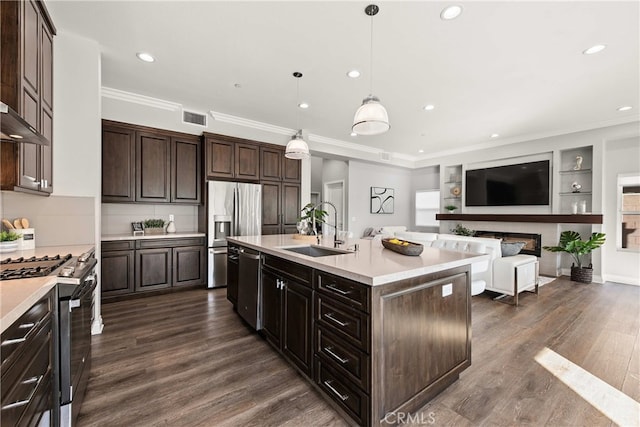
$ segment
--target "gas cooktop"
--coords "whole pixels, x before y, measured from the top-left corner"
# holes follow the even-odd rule
[[[0,261],[0,280],[20,279],[27,278],[47,276],[52,274],[55,270],[72,258],[71,254],[61,255],[37,257],[34,256],[29,258],[22,257],[13,259],[9,258]]]

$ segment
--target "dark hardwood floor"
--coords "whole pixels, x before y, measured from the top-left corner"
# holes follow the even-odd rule
[[[87,393],[79,419],[79,426],[312,426],[347,425],[346,421],[326,403],[324,399],[256,333],[250,331],[233,311],[226,297],[226,289],[188,291],[102,305],[104,333],[93,337],[93,364]],[[416,424],[470,426],[480,425],[503,426],[523,425],[610,426],[612,422],[533,359],[546,346],[636,400],[640,400],[640,288],[609,283],[585,285],[559,279],[540,288],[540,295],[522,294],[519,308],[503,304],[483,295],[473,298],[473,327],[472,366],[460,375],[460,379],[423,408]]]

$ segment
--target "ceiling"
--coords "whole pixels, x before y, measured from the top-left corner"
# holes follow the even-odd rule
[[[373,92],[387,108],[392,130],[379,136],[350,136],[353,115],[370,89],[371,18],[363,12],[369,1],[256,1],[142,1],[46,1],[59,32],[68,31],[96,40],[102,49],[102,86],[180,103],[186,108],[205,113],[211,110],[277,126],[303,129],[308,133],[419,159],[465,150],[472,146],[488,146],[639,120],[640,77],[640,3],[636,1],[458,2],[464,9],[458,18],[445,22],[439,15],[450,2],[379,2],[380,12],[373,19]],[[134,54],[141,51],[151,52],[157,59],[152,65],[138,60]],[[608,48],[592,56],[581,52],[598,43]],[[311,105],[306,111],[298,108],[295,84],[299,83],[299,99]],[[352,69],[361,70],[361,78],[351,79],[345,74]],[[291,75],[296,70],[305,75],[298,81]],[[619,112],[618,106],[632,106],[631,111]],[[427,103],[436,106],[431,112],[423,109]]]

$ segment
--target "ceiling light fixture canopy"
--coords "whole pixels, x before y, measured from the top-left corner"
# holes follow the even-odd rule
[[[364,98],[362,105],[358,109],[355,114],[352,129],[357,135],[375,135],[383,133],[389,130],[390,126],[387,112],[384,106],[380,102],[379,98],[373,95],[373,30],[373,18],[379,11],[379,6],[372,4],[365,8],[365,14],[371,17],[371,32],[370,63],[370,95]]]
[[[310,157],[309,149],[307,144],[304,140],[302,134],[302,129],[299,129],[296,133],[288,143],[285,150],[285,157],[291,159],[306,159]],[[293,75],[297,81],[297,98],[296,100],[299,106],[299,80],[303,75],[299,72],[294,72]],[[297,124],[299,128],[299,113],[297,113]]]

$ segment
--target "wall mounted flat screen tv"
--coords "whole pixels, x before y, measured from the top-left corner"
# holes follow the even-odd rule
[[[467,170],[465,177],[466,206],[512,206],[535,205],[550,205],[550,160],[540,161],[471,170]]]

